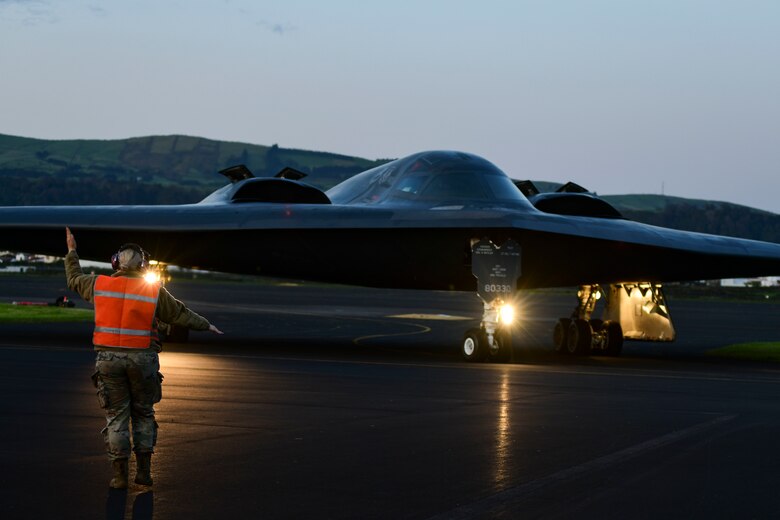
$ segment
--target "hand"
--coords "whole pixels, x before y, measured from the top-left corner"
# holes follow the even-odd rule
[[[208,329],[209,331],[219,335],[223,335],[224,333],[215,326],[212,324],[210,324]]]
[[[77,244],[74,235],[73,235],[68,227],[66,227],[66,241],[69,253],[71,251],[75,251],[77,247]]]

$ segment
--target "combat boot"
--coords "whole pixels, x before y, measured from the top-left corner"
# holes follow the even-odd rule
[[[152,453],[148,452],[136,453],[136,460],[137,470],[135,479],[135,483],[138,484],[148,486],[152,486],[153,482],[151,474],[151,459]]]
[[[114,472],[114,476],[110,482],[109,487],[116,489],[126,489],[128,486],[128,458],[120,458],[112,461],[112,467]]]

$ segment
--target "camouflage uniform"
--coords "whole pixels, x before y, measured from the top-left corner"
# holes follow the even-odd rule
[[[128,458],[131,448],[129,425],[132,416],[132,439],[136,453],[152,452],[156,443],[157,427],[153,405],[160,401],[162,376],[159,372],[158,353],[150,349],[146,349],[139,352],[116,352],[104,350],[97,351],[96,370],[92,377],[97,389],[98,400],[106,415],[107,425],[102,431],[108,455],[110,460]]]
[[[92,378],[97,390],[98,400],[106,415],[107,426],[102,430],[109,460],[128,459],[131,450],[130,423],[132,419],[132,441],[135,453],[152,453],[156,442],[157,430],[153,405],[161,400],[162,375],[159,371],[158,353],[162,348],[160,342],[154,339],[148,349],[116,348],[94,345],[97,355],[95,371]],[[160,288],[156,316],[160,321],[196,330],[208,330],[210,324],[206,319],[190,310],[181,302],[175,299],[165,288]],[[65,258],[65,264],[68,287],[90,303],[94,303],[94,286],[97,275],[87,275],[82,272],[76,252],[71,250]],[[118,271],[111,276],[141,277],[141,273],[134,271]]]

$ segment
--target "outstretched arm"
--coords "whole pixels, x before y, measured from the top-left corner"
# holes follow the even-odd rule
[[[88,275],[84,274],[81,268],[76,250],[77,244],[74,236],[68,227],[66,227],[66,242],[68,250],[68,254],[65,258],[65,267],[67,284],[70,289],[76,292],[84,299],[89,302],[92,302],[94,294],[94,285],[95,275]]]
[[[74,236],[68,227],[65,228],[66,232],[66,243],[68,248],[68,252],[75,251],[77,248],[77,244]]]
[[[223,334],[223,332],[203,317],[186,307],[184,303],[174,298],[164,287],[160,289],[158,302],[157,313],[158,318],[166,323],[178,325],[189,329],[206,331],[207,330],[217,334]]]

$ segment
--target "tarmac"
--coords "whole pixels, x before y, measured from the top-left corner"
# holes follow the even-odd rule
[[[166,344],[160,359],[165,378],[162,401],[157,407],[159,438],[153,462],[154,488],[133,485],[128,492],[109,492],[110,470],[99,433],[105,423],[89,378],[94,366],[90,323],[32,325],[0,323],[0,517],[11,518],[474,518],[776,518],[780,516],[780,365],[712,360],[706,350],[740,341],[780,341],[780,304],[669,301],[679,338],[673,343],[627,342],[622,358],[558,356],[552,352],[551,329],[557,318],[571,313],[574,295],[533,291],[522,296],[512,364],[464,363],[457,351],[463,331],[479,322],[481,304],[474,294],[424,291],[379,290],[336,286],[174,280],[170,292],[224,330],[224,336],[193,332],[187,344]],[[59,276],[0,276],[0,302],[53,299],[70,293]]]

